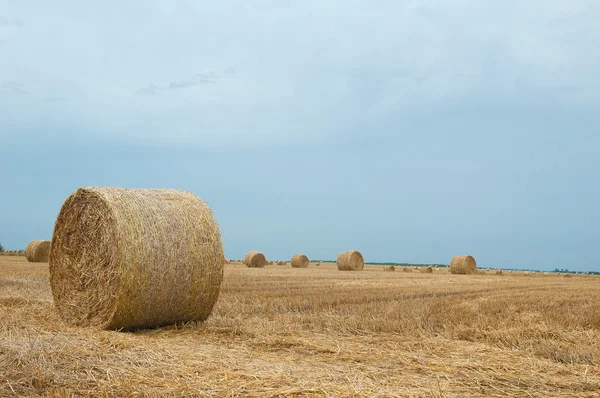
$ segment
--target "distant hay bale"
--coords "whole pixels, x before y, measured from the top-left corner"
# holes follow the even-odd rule
[[[321,264],[321,262],[317,262],[316,265],[316,266],[320,266]]]
[[[268,260],[267,265],[272,265],[275,263],[273,261],[269,261]]]
[[[252,252],[248,252],[244,260],[244,264],[248,267],[255,268],[260,268],[264,267],[267,263],[265,256],[262,253],[254,251],[250,251]]]
[[[499,269],[496,269],[495,272],[496,275],[501,275],[503,274],[503,270]]]
[[[310,262],[307,256],[302,254],[296,254],[292,257],[291,262],[291,266],[294,268],[308,268]]]
[[[383,270],[386,271],[394,271],[397,269],[393,266],[386,266],[388,267],[383,267]]]
[[[564,277],[568,278],[572,278],[573,277],[572,274],[565,274]]]
[[[474,274],[476,270],[476,262],[474,258],[468,254],[464,256],[456,256],[452,258],[450,265],[450,272],[453,274]]]
[[[343,271],[362,271],[364,268],[364,259],[361,253],[354,250],[350,251],[344,252],[338,255],[337,260],[337,264],[338,270]]]
[[[202,321],[209,316],[217,299],[223,276],[224,254],[218,225],[208,205],[197,196],[189,192],[165,189],[129,189],[109,187],[90,187],[78,189],[66,199],[56,220],[50,257],[50,282],[55,304],[62,318],[70,324],[100,328],[131,330],[155,327],[183,322]]]
[[[413,272],[412,268],[408,267],[402,267],[402,271],[405,272]]]
[[[231,260],[227,259],[225,259],[225,264],[230,264],[231,262]]]
[[[27,246],[25,252],[25,256],[28,262],[43,262],[49,262],[49,256],[51,248],[51,241],[45,240],[32,240]]]
[[[421,268],[420,272],[423,273],[433,273],[433,268],[429,266],[427,267],[421,267]]]

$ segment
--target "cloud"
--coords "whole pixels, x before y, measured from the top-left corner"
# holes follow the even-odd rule
[[[11,18],[3,16],[0,16],[0,27],[22,27],[24,24],[24,20],[18,17],[13,17]]]
[[[136,94],[141,95],[155,95],[163,89],[159,87],[154,85],[150,85],[150,86],[143,88],[140,89],[136,91]]]
[[[231,145],[320,140],[343,136],[363,125],[366,131],[401,113],[432,112],[438,109],[459,109],[468,114],[470,105],[479,100],[506,106],[519,102],[523,107],[541,103],[557,108],[597,109],[600,98],[600,85],[596,83],[600,62],[596,51],[600,43],[600,4],[594,0],[533,0],[525,6],[517,0],[491,0],[483,2],[433,0],[373,3],[335,0],[325,3],[314,0],[273,4],[271,0],[259,0],[251,6],[240,0],[229,8],[217,2],[202,5],[186,0],[162,4],[134,0],[135,6],[128,7],[111,0],[91,14],[75,1],[59,0],[56,6],[42,5],[32,9],[17,1],[10,2],[10,15],[24,15],[28,23],[1,36],[2,48],[1,80],[23,82],[29,89],[69,99],[74,108],[62,115],[53,107],[37,107],[33,111],[82,126],[79,131],[96,131],[89,134],[115,134],[126,126],[133,139],[151,137],[157,141]],[[1,91],[12,112],[11,119],[28,123],[33,108],[26,101],[10,103],[7,89]]]
[[[6,81],[0,83],[0,94],[16,94],[21,95],[28,94],[28,92],[24,83],[13,81]]]
[[[157,95],[161,91],[171,90],[175,90],[194,87],[199,85],[217,83],[220,77],[214,72],[210,72],[208,73],[199,73],[194,75],[192,79],[181,81],[174,81],[163,87],[159,86],[153,85],[137,90],[136,93],[139,95]]]
[[[67,99],[65,97],[55,96],[47,96],[43,98],[44,101],[52,103],[56,103],[65,102]]]

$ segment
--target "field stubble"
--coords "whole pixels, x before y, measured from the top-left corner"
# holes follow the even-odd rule
[[[253,269],[238,263],[226,264],[224,284],[212,315],[206,322],[128,333],[70,327],[61,321],[53,305],[46,264],[28,264],[23,257],[0,257],[0,396],[261,396],[398,396],[417,397],[596,396],[600,390],[600,279],[591,275],[569,278],[539,274],[525,278],[522,273],[465,275],[383,272],[380,267],[366,267],[364,272],[339,272],[331,263],[305,269],[276,266]]]

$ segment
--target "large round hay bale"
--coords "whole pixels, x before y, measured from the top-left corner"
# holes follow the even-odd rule
[[[405,272],[413,272],[412,268],[408,267],[402,267],[402,271]]]
[[[25,256],[28,262],[48,262],[51,248],[51,241],[45,240],[32,240],[27,246],[25,252]]]
[[[456,256],[452,258],[450,265],[450,272],[453,274],[471,274],[475,273],[476,269],[476,262],[473,256],[467,255],[462,256]]]
[[[264,267],[267,263],[265,256],[262,253],[254,251],[248,252],[244,260],[244,264],[248,267],[255,268],[260,268]]]
[[[393,266],[387,266],[383,268],[385,272],[386,271],[394,271],[397,269]]]
[[[430,266],[426,266],[428,267],[421,267],[421,268],[420,272],[423,273],[433,273],[433,268]]]
[[[131,330],[206,319],[211,312],[218,295],[223,276],[224,254],[218,225],[208,205],[198,197],[189,192],[164,189],[128,189],[108,187],[80,188],[68,197],[62,207],[55,223],[50,261],[50,282],[55,303],[62,318],[71,324],[109,329]]]
[[[339,254],[337,258],[337,264],[338,270],[343,271],[362,271],[364,268],[364,260],[362,255],[360,252],[353,250],[354,251],[349,251]]]
[[[291,262],[291,266],[295,268],[308,268],[310,262],[307,256],[305,255],[300,254],[296,254],[292,257]]]

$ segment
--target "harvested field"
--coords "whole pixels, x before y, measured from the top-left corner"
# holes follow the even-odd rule
[[[265,397],[285,396],[534,397],[596,397],[600,388],[600,277],[576,275],[567,278],[533,274],[525,279],[522,272],[505,273],[501,279],[492,272],[481,275],[454,275],[447,272],[429,274],[382,271],[381,267],[365,265],[364,272],[339,272],[333,263],[312,264],[303,273],[288,267],[249,268],[237,262],[227,265],[220,295],[210,318],[204,322],[129,333],[72,327],[61,321],[53,305],[47,264],[28,263],[23,256],[0,256],[0,396],[242,396]]]

